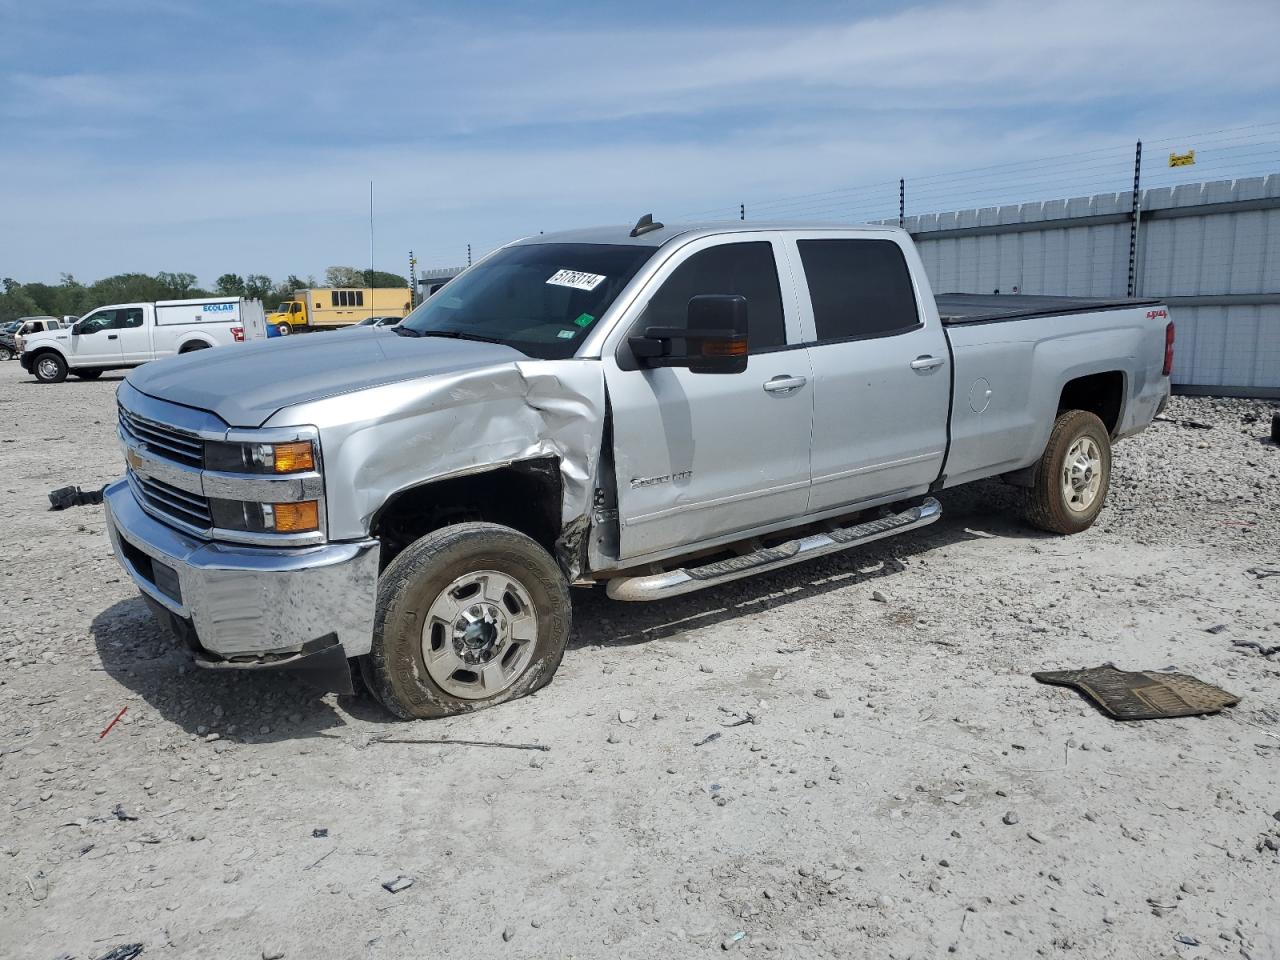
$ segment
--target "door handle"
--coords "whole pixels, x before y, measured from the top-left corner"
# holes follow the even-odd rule
[[[109,340],[116,340],[119,336],[115,334],[111,334],[107,336],[108,341]]]
[[[794,376],[780,375],[765,382],[762,387],[766,392],[785,395],[795,391],[807,384],[807,379],[802,376]]]
[[[923,355],[910,362],[910,368],[918,372],[923,372],[931,370],[941,365],[945,362],[944,358]]]

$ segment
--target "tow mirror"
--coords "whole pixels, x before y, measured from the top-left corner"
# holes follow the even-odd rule
[[[643,367],[688,367],[691,373],[708,374],[731,374],[746,371],[748,356],[748,333],[747,300],[739,295],[708,294],[691,297],[688,306],[687,326],[682,328],[648,327],[642,336],[629,338],[628,344],[638,364]],[[684,351],[676,349],[675,344],[684,343]]]

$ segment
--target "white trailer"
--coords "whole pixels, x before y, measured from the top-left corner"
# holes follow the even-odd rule
[[[265,314],[260,301],[233,297],[207,298],[107,305],[91,311],[71,326],[27,338],[21,358],[22,366],[43,382],[62,382],[69,372],[84,379],[96,378],[105,370],[131,368],[156,359],[192,351],[266,338]]]

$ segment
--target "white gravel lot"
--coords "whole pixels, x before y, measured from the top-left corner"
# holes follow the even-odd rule
[[[48,512],[47,491],[63,484],[99,485],[119,473],[113,393],[120,376],[40,387],[14,363],[0,364],[0,611],[0,956],[97,958],[121,943],[143,943],[143,956],[241,958],[700,957],[732,950],[787,957],[1280,958],[1280,655],[1258,651],[1280,645],[1280,577],[1260,579],[1249,568],[1280,567],[1280,450],[1268,441],[1269,403],[1175,398],[1168,415],[1205,422],[1210,430],[1163,423],[1118,446],[1111,501],[1094,529],[1073,539],[1041,535],[1019,523],[1016,491],[992,482],[945,495],[943,520],[913,535],[671,602],[627,606],[579,592],[573,643],[555,682],[535,697],[463,718],[416,724],[396,723],[367,700],[318,695],[290,676],[217,676],[196,670],[157,625],[110,554],[100,506]],[[1242,704],[1213,717],[1129,724],[1112,723],[1070,691],[1034,683],[1032,670],[1092,666],[1107,660],[1132,670],[1174,666],[1243,696]],[[538,752],[439,740],[544,745]],[[380,885],[403,875],[414,884],[393,895]],[[101,740],[98,735],[123,706],[125,717]]]

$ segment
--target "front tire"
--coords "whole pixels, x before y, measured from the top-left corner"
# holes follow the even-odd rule
[[[5,361],[14,359],[16,355],[12,349],[4,345],[0,345],[0,361]]]
[[[1028,494],[1027,519],[1034,526],[1053,533],[1074,534],[1089,528],[1102,510],[1109,487],[1112,457],[1109,433],[1100,419],[1088,411],[1072,410],[1058,415],[1043,454],[1034,471],[1032,487]]]
[[[571,605],[567,583],[552,557],[532,539],[512,529],[491,523],[467,522],[444,527],[413,542],[387,568],[380,578],[372,649],[368,660],[373,690],[388,709],[401,718],[437,718],[471,711],[525,696],[548,684],[562,660],[571,624]]]
[[[293,332],[291,325],[287,322],[281,322],[276,325],[278,336],[290,336]]]
[[[32,371],[37,380],[43,383],[61,383],[67,378],[68,369],[65,360],[57,353],[51,351],[40,354],[36,357],[32,365]]]

